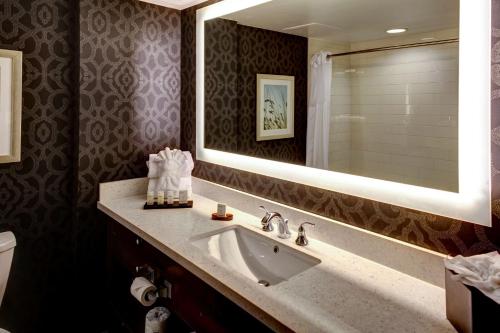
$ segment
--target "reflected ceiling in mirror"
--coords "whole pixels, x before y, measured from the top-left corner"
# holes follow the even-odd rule
[[[263,4],[205,21],[205,148],[345,173],[454,192],[458,192],[458,146],[459,0],[388,0],[378,1],[364,0],[342,1],[274,0]],[[285,81],[263,82],[257,78],[259,74],[294,77],[294,89],[290,90]],[[257,133],[259,129],[261,133],[294,132],[285,138],[264,140]],[[395,29],[401,29],[400,33],[388,33]]]

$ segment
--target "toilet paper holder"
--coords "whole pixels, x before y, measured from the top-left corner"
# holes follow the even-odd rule
[[[167,299],[171,299],[172,295],[171,293],[172,289],[172,285],[169,281],[165,280],[162,280],[160,283],[160,287],[157,287],[157,296],[163,298]]]
[[[141,276],[147,279],[156,286],[156,292],[150,292],[149,295],[151,297],[171,299],[172,284],[168,280],[164,279],[159,282],[159,275],[158,270],[146,264],[141,266],[136,266],[135,271],[136,269],[136,276],[139,277]]]
[[[155,284],[158,275],[156,270],[150,266],[146,264],[147,265],[137,266],[135,267],[136,275],[136,277],[141,277],[141,276],[147,279],[152,283]]]

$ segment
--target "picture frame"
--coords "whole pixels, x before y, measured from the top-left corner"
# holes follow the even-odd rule
[[[256,141],[261,141],[282,139],[294,137],[294,108],[295,80],[294,76],[275,75],[265,74],[257,74],[257,92],[256,131]]]
[[[22,100],[22,52],[18,51],[0,49],[0,163],[8,163],[19,162],[21,159],[21,144]]]

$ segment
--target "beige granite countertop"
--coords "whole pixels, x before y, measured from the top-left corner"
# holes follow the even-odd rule
[[[439,287],[325,243],[312,239],[308,247],[302,248],[294,244],[296,233],[292,229],[292,238],[287,240],[278,239],[275,233],[266,233],[260,230],[260,218],[232,208],[227,209],[236,216],[232,222],[211,221],[210,214],[216,207],[216,202],[199,195],[193,194],[195,206],[191,209],[157,210],[143,210],[144,196],[121,194],[121,198],[107,196],[98,203],[98,208],[167,255],[230,299],[277,331],[289,330],[300,332],[456,332],[445,317],[445,291]],[[259,285],[237,272],[233,271],[191,244],[190,238],[235,224],[241,225],[276,241],[285,244],[319,259],[321,263],[281,283],[266,288]]]

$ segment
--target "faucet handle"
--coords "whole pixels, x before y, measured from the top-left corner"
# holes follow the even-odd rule
[[[261,205],[260,204],[259,208],[264,211],[265,211],[266,215],[271,213],[263,206]]]
[[[303,226],[306,225],[310,225],[314,227],[315,225],[315,223],[307,222],[302,222],[304,223],[300,224],[299,229],[300,232],[300,229],[304,230]]]
[[[260,209],[265,211],[266,214],[265,215],[261,220],[262,230],[269,232],[274,230],[272,223],[270,220],[271,216],[271,214],[263,205],[259,206]]]
[[[306,236],[304,225],[310,225],[314,227],[316,225],[313,223],[309,222],[305,222],[301,224],[300,225],[298,231],[298,235],[296,240],[295,243],[300,246],[305,246],[309,244],[309,242]]]

